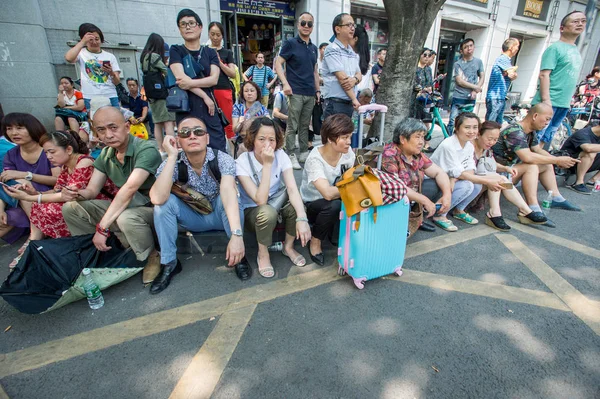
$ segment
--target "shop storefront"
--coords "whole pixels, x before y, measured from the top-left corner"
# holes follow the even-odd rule
[[[236,64],[244,70],[255,64],[256,55],[260,52],[265,55],[265,64],[272,66],[274,58],[281,46],[283,40],[294,36],[295,3],[282,1],[250,0],[220,0],[221,20],[226,30],[225,47],[233,50]]]

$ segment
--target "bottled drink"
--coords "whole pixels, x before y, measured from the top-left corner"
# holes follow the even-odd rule
[[[600,180],[596,180],[594,183],[593,193],[594,192],[600,192]]]
[[[278,252],[282,251],[283,247],[283,242],[279,241],[272,244],[272,245],[268,247],[268,251],[273,252]]]
[[[546,198],[542,203],[542,210],[546,216],[549,214],[552,202],[552,194],[553,194],[552,190],[549,190]]]
[[[104,301],[103,296],[98,285],[94,281],[92,277],[91,272],[89,268],[83,269],[83,274],[85,278],[83,287],[87,297],[90,308],[95,310],[100,308],[104,305]]]

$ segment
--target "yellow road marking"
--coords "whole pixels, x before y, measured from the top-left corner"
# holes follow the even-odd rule
[[[170,395],[170,399],[195,399],[210,398],[237,345],[257,306],[256,303],[252,305],[236,309],[222,315],[219,321],[199,351],[195,356]]]
[[[407,247],[406,252],[405,259],[411,258],[442,249],[489,235],[497,231],[485,225],[478,225],[478,226],[466,229],[462,229],[455,233],[449,233],[429,239],[409,244]]]
[[[9,399],[8,395],[7,394],[3,388],[1,384],[0,385],[0,399]]]
[[[457,277],[403,269],[404,273],[401,277],[393,276],[384,277],[385,279],[396,280],[400,282],[419,285],[444,290],[488,297],[510,301],[517,302],[564,311],[571,311],[556,295],[551,293],[499,284],[461,278]]]
[[[336,280],[340,278],[332,268],[327,268],[266,284],[250,287],[233,293],[132,319],[16,351],[0,355],[0,378],[35,369],[53,363],[70,359],[80,355],[104,349],[136,339],[167,331],[193,323],[253,304],[256,304],[283,296],[302,291]]]
[[[551,290],[563,301],[570,307],[574,314],[587,324],[596,334],[600,335],[600,308],[596,307],[594,302],[588,299],[569,283],[553,269],[515,237],[510,235],[497,234],[496,237]]]
[[[553,243],[583,254],[600,259],[600,250],[586,246],[558,236],[542,231],[538,230],[534,228],[515,223],[510,226],[519,231]]]

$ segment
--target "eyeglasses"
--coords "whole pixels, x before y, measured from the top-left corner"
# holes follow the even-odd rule
[[[432,56],[432,54],[426,53],[423,54],[424,57],[428,57]]]
[[[192,134],[197,137],[202,137],[206,135],[208,131],[201,127],[193,127],[195,128],[187,129],[189,128],[184,128],[178,131],[177,134],[179,138],[189,138]]]
[[[299,22],[301,23],[299,24],[303,27],[309,26],[307,27],[312,28],[314,24],[313,25],[313,21],[308,21],[303,20]]]
[[[342,27],[347,27],[351,30],[356,28],[356,24],[354,23],[347,23],[345,24],[341,24],[337,26]]]
[[[191,21],[189,22],[181,22],[177,25],[181,28],[185,28],[188,27],[193,28],[197,26],[199,26],[198,25],[197,21]]]

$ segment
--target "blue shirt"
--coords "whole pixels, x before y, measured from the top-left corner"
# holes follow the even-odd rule
[[[247,109],[245,102],[242,103],[236,102],[233,107],[232,114],[232,118],[238,118],[246,115],[249,110],[253,108]],[[254,106],[257,112],[253,112],[251,117],[269,116],[269,112],[261,103],[257,101]]]
[[[350,45],[346,47],[336,38],[333,43],[328,46],[325,50],[323,64],[323,80],[326,94],[324,98],[338,98],[348,100],[351,99],[342,88],[334,72],[344,72],[351,77],[360,72],[359,61],[359,56],[355,53]]]
[[[142,116],[143,110],[144,107],[148,107],[148,102],[142,99],[140,94],[138,94],[138,96],[134,98],[130,94],[129,97],[129,104],[126,104],[122,105],[126,108],[127,108],[133,112],[135,118],[139,118]]]
[[[269,95],[269,90],[266,85],[276,76],[273,71],[269,66],[264,66],[260,68],[256,66],[252,66],[244,73],[248,78],[252,77],[252,81],[258,85],[262,91],[262,96]]]
[[[3,169],[3,160],[5,155],[7,151],[16,146],[5,138],[4,137],[0,137],[0,171],[4,170]]]
[[[486,99],[495,99],[504,100],[511,82],[508,76],[504,76],[504,72],[512,66],[510,58],[506,55],[502,53],[496,60],[492,68]]]
[[[374,94],[376,93],[379,86],[380,85],[376,84],[373,78],[378,75],[379,79],[382,72],[383,68],[378,62],[372,67],[371,72],[374,88],[373,92]]]
[[[311,41],[305,42],[298,36],[285,41],[281,49],[279,56],[286,60],[286,77],[291,87],[294,94],[309,96],[314,96],[316,92],[314,82],[315,84],[314,72],[317,61],[317,47]]]

